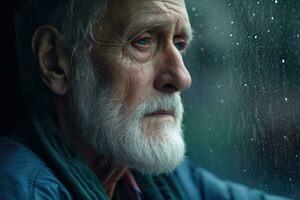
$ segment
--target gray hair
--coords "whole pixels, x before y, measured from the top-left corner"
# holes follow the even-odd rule
[[[50,98],[43,98],[49,95],[49,91],[41,81],[38,74],[35,66],[37,65],[31,47],[31,40],[34,32],[40,25],[52,25],[60,31],[60,41],[64,51],[71,62],[76,62],[76,59],[79,59],[82,52],[89,49],[90,39],[93,24],[102,16],[106,9],[108,0],[26,0],[20,0],[18,3],[15,15],[16,21],[16,38],[19,73],[22,90],[26,106],[35,105]],[[42,105],[43,108],[46,105]]]

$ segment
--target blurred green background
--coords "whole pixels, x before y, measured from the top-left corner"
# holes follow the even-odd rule
[[[192,87],[183,93],[183,99],[185,106],[185,136],[188,146],[188,156],[198,164],[210,170],[223,179],[228,179],[235,181],[276,194],[287,196],[296,199],[300,199],[300,76],[300,2],[295,0],[267,0],[263,1],[243,0],[186,0],[192,26],[194,30],[194,41],[184,58],[193,80]]]

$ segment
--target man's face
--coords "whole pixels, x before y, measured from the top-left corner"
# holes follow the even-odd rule
[[[184,158],[185,148],[181,128],[183,109],[179,93],[191,84],[191,78],[183,62],[181,53],[183,53],[190,39],[191,29],[183,0],[172,0],[167,1],[159,0],[112,0],[105,15],[93,28],[93,42],[91,52],[91,63],[85,62],[83,58],[77,67],[77,82],[71,91],[73,95],[71,99],[71,118],[79,131],[82,139],[100,154],[107,156],[117,163],[147,173],[161,173],[171,171]]]
[[[183,0],[113,0],[110,5],[106,14],[100,23],[95,26],[94,30],[95,38],[99,43],[95,42],[92,49],[93,61],[102,73],[105,80],[109,82],[109,85],[112,90],[112,96],[117,99],[126,107],[126,114],[129,115],[135,110],[137,106],[151,96],[172,95],[179,95],[179,92],[190,86],[191,82],[191,77],[184,64],[181,55],[185,50],[190,38],[191,30],[184,2]],[[175,124],[177,119],[174,118],[174,110],[156,110],[154,113],[147,113],[141,120],[141,125],[144,132],[149,137],[161,134],[161,127],[166,123],[171,123]]]

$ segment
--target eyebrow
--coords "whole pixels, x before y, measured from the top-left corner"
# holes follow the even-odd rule
[[[134,19],[138,19],[133,22],[128,24],[125,28],[125,30],[124,34],[127,35],[134,36],[140,33],[147,31],[154,31],[164,29],[171,29],[173,25],[172,24],[172,20],[171,20],[167,17],[163,17],[156,15],[150,15],[152,16],[145,19],[144,17],[143,20],[138,20],[140,19],[139,17],[135,17]],[[179,31],[179,35],[181,35],[186,38],[188,44],[192,41],[193,37],[193,32],[191,27],[189,23],[184,23],[184,24]]]

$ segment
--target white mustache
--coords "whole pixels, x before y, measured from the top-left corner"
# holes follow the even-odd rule
[[[163,111],[165,111],[173,114],[175,118],[177,118],[181,116],[183,111],[183,108],[180,95],[171,94],[173,95],[153,96],[149,97],[142,103],[138,106],[137,110],[141,116],[150,115],[156,112]]]

